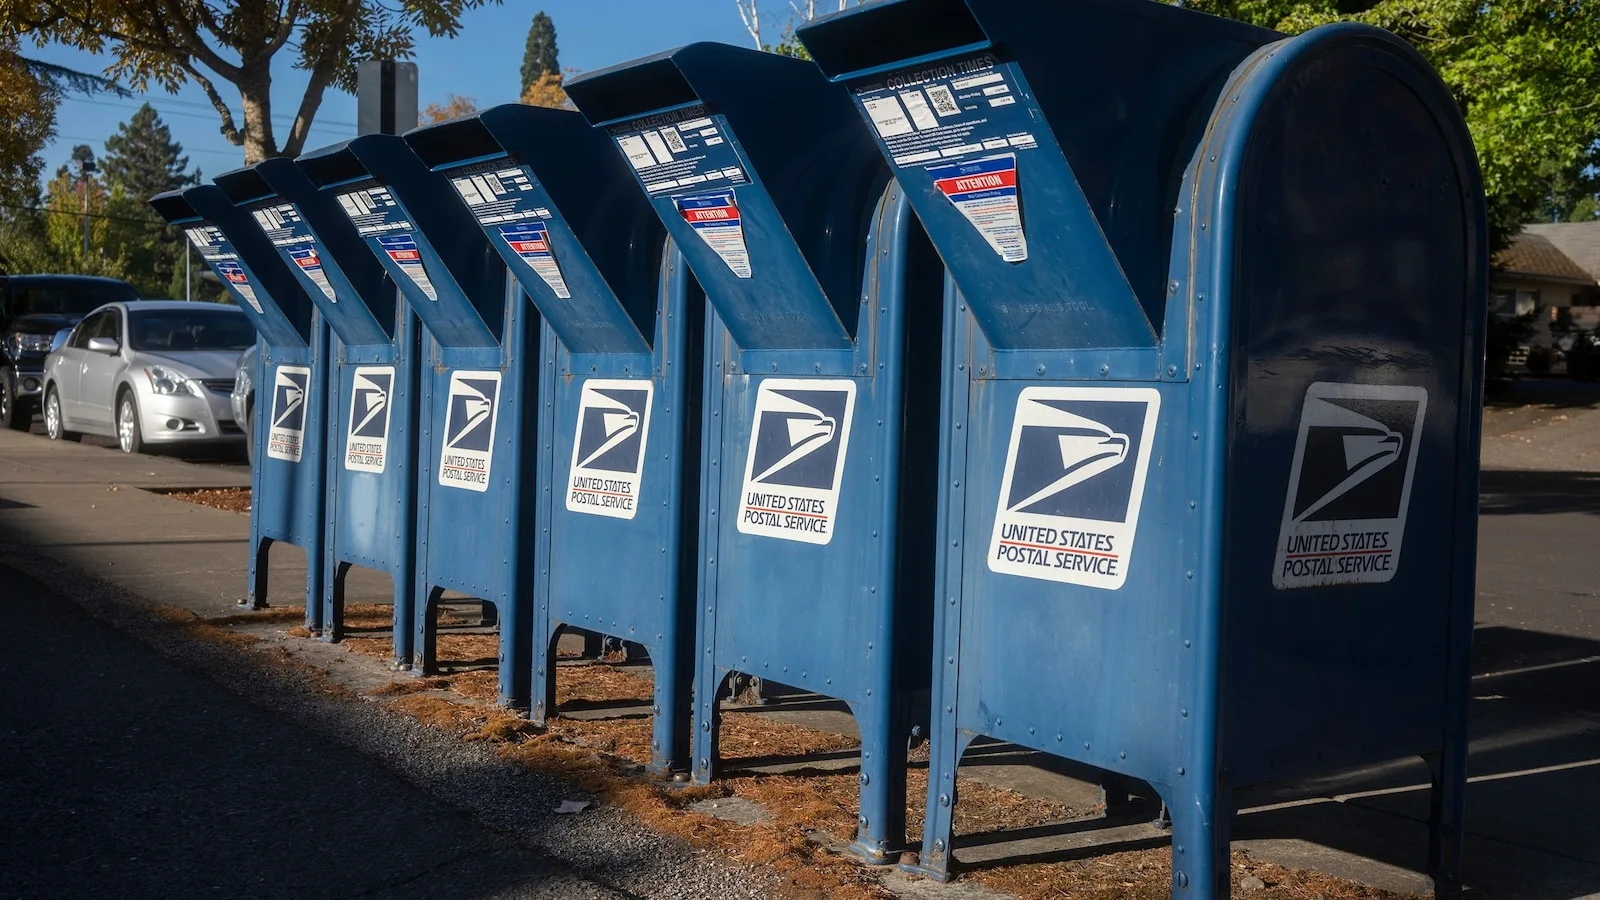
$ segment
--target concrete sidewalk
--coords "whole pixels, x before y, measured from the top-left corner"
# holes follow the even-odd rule
[[[1600,805],[1600,517],[1600,478],[1585,472],[1533,469],[1547,427],[1571,443],[1576,422],[1564,419],[1517,434],[1515,454],[1519,470],[1486,472],[1482,529],[1466,874],[1476,896],[1536,900],[1600,897],[1600,827],[1591,811]],[[246,468],[153,457],[128,457],[113,449],[48,441],[41,437],[0,431],[0,542],[24,545],[152,600],[211,616],[234,614],[245,583],[247,516],[176,501],[157,492],[163,489],[248,485]],[[1424,892],[1428,779],[1421,761],[1407,761],[1290,784],[1266,784],[1240,792],[1235,844],[1267,862],[1320,871],[1400,892]],[[1115,842],[1158,843],[1165,835],[1145,824],[1154,810],[1147,807],[1125,821],[1048,826],[1028,834],[957,841],[957,856],[969,865],[1022,858],[1038,861],[1079,857],[1087,848]],[[1083,809],[1093,805],[1096,790],[1068,765],[998,745],[976,750],[962,768],[988,782]],[[279,548],[272,561],[272,601],[282,606],[302,603],[304,571],[297,549]],[[792,711],[780,703],[761,714],[843,732],[853,728],[849,718],[824,704]],[[350,602],[387,602],[387,579],[355,570]],[[1584,440],[1600,440],[1600,417],[1583,416],[1585,426]],[[1564,463],[1588,459],[1585,448],[1553,457]],[[918,896],[939,896],[948,889],[923,885]]]

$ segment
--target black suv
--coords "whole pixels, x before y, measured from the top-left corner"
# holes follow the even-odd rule
[[[125,282],[111,278],[71,275],[0,275],[0,425],[15,430],[27,430],[39,401],[45,356],[50,352],[53,336],[60,330],[74,326],[91,311],[107,303],[140,299],[136,288]]]

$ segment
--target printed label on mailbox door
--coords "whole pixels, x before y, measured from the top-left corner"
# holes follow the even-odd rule
[[[1126,579],[1159,412],[1160,392],[1146,388],[1060,388],[1038,386],[1025,388],[1018,399],[988,559],[992,572],[1114,590],[1121,587]]]
[[[989,245],[1007,262],[1023,262],[1029,257],[1021,216],[1016,154],[1009,153],[966,162],[926,167],[936,187],[974,227]]]
[[[391,402],[395,372],[393,366],[357,367],[353,375],[345,460],[345,469],[382,474],[385,469],[391,412]]]
[[[735,192],[730,189],[711,193],[674,197],[673,201],[682,216],[700,238],[725,262],[737,278],[752,278],[750,259],[744,238],[742,223]]]
[[[215,270],[226,282],[228,287],[240,296],[259,314],[265,314],[245,273],[240,263],[227,260],[222,260],[214,263]]]
[[[1308,387],[1299,427],[1276,554],[1272,583],[1279,589],[1347,584],[1382,583],[1392,579],[1398,566],[1427,398],[1424,387],[1317,383]]]
[[[337,299],[334,289],[327,277],[318,251],[311,247],[289,249],[288,253],[298,267],[320,290],[330,301],[336,303]]]
[[[514,252],[533,269],[560,299],[569,299],[571,295],[558,264],[551,250],[547,225],[540,220],[499,226],[499,232]]]
[[[566,504],[566,509],[573,512],[629,519],[636,516],[653,394],[653,382],[643,379],[633,380],[591,380],[584,383],[581,393]]]
[[[452,373],[447,398],[446,422],[439,467],[438,483],[442,486],[487,492],[491,470],[501,377],[500,371],[457,371]]]
[[[422,292],[431,301],[438,301],[437,292],[422,262],[419,249],[413,236],[407,232],[402,234],[378,236],[377,240],[385,252],[400,269]]]
[[[270,458],[296,463],[301,462],[310,373],[309,367],[295,366],[279,366],[274,372],[273,393],[268,434],[267,453]]]
[[[847,452],[856,388],[854,380],[768,379],[759,384],[753,415],[751,440],[741,494],[738,524],[739,532],[823,545],[830,543],[836,521],[842,475]]]

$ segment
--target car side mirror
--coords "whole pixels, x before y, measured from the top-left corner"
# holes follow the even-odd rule
[[[103,337],[94,337],[89,339],[87,349],[92,352],[97,352],[111,355],[115,354],[119,351],[120,347],[119,343],[113,338]]]
[[[53,336],[49,352],[55,352],[65,345],[72,332],[72,328],[66,328],[58,331]]]

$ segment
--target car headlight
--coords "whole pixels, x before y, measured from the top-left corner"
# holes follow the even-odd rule
[[[182,374],[162,366],[150,366],[145,368],[153,392],[158,395],[190,394],[198,396],[198,392],[189,378]]]
[[[7,339],[7,344],[13,357],[30,352],[49,352],[52,341],[52,335],[14,333]]]

